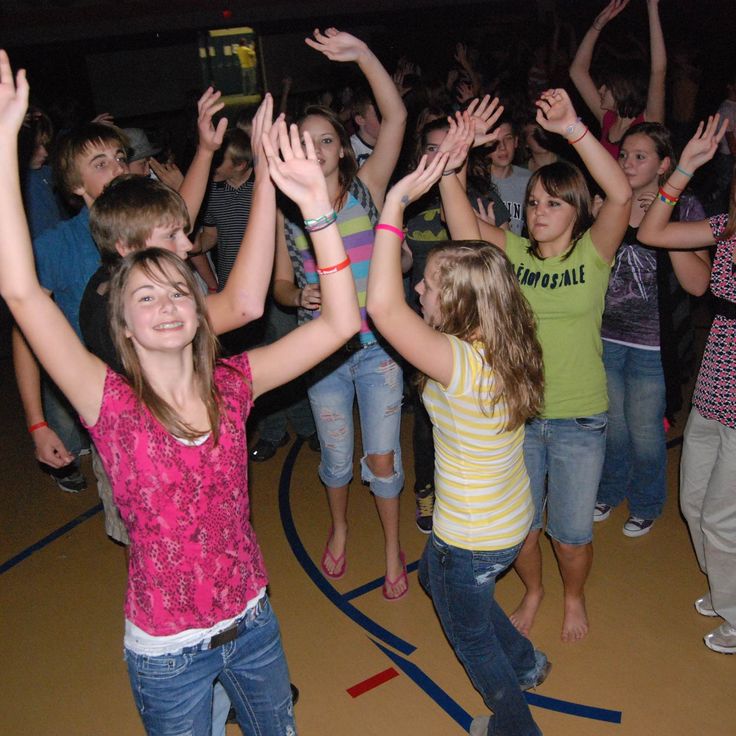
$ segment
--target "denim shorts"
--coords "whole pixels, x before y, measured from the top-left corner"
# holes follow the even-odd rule
[[[545,505],[547,512],[546,530],[550,537],[563,544],[580,545],[590,542],[593,536],[593,514],[605,456],[606,442],[607,412],[590,416],[566,419],[535,419],[527,423],[524,444],[524,455],[535,506],[535,515],[531,529],[542,529]]]
[[[347,485],[353,476],[354,431],[353,420],[353,403],[357,397],[364,455],[361,460],[361,476],[377,497],[393,498],[399,495],[404,483],[400,444],[400,431],[403,378],[401,369],[394,359],[376,342],[350,353],[339,353],[329,358],[317,367],[313,373],[315,380],[308,392],[321,447],[320,478],[326,486],[335,488]],[[366,455],[391,453],[395,454],[393,473],[390,477],[376,477],[366,463]]]

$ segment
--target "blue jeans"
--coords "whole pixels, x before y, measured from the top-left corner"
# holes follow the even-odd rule
[[[547,534],[562,544],[579,545],[590,543],[593,535],[593,513],[605,455],[606,429],[607,421],[605,412],[593,416],[565,419],[535,419],[527,423],[524,444],[524,456],[535,506],[535,514],[532,529],[542,529],[545,504],[547,511]]]
[[[663,421],[666,401],[665,384],[660,352],[629,347],[603,340],[603,359],[607,376],[609,405],[605,460],[597,500],[601,503],[616,507],[627,497],[630,515],[646,519],[655,519],[661,515],[666,497],[666,470],[667,452]]]
[[[188,647],[177,655],[144,656],[126,649],[125,656],[134,699],[149,736],[210,736],[212,720],[213,683],[218,678],[236,709],[239,724],[244,733],[262,736],[292,736],[296,735],[288,671],[281,643],[278,623],[268,600],[264,598],[263,603],[244,616],[239,627],[237,638],[212,650],[203,646]]]
[[[530,641],[520,634],[494,599],[496,578],[514,562],[521,545],[506,550],[478,551],[466,550],[446,544],[433,533],[427,541],[419,566],[419,580],[431,597],[446,636],[477,690],[493,713],[487,733],[491,736],[536,736],[542,733],[535,724],[522,691],[535,683],[547,660],[543,654],[535,651]]]
[[[370,487],[375,496],[385,498],[397,498],[403,486],[404,477],[401,459],[400,436],[401,408],[403,385],[402,370],[389,354],[376,342],[348,355],[341,353],[335,354],[319,365],[314,372],[315,381],[308,391],[321,448],[320,477],[325,486],[336,488],[346,485],[352,480],[354,443],[353,404],[357,395],[364,454],[361,463],[361,477]],[[389,477],[376,477],[366,463],[365,454],[385,454],[394,452],[394,473]]]
[[[81,451],[89,449],[90,444],[89,436],[79,420],[78,415],[66,398],[55,385],[45,376],[42,380],[42,396],[45,419],[70,453],[78,458]]]

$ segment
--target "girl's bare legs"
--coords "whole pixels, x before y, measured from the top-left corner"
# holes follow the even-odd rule
[[[592,543],[581,545],[573,545],[560,543],[553,539],[552,541],[564,586],[564,614],[561,640],[568,642],[580,640],[587,635],[589,627],[584,595],[584,586],[592,566],[593,554]]]
[[[348,525],[347,520],[348,498],[348,484],[338,487],[326,487],[327,499],[332,521],[332,534],[327,546],[331,556],[326,556],[324,563],[326,569],[332,574],[343,565],[341,559],[345,552],[346,546]]]
[[[509,618],[514,625],[524,636],[528,636],[544,594],[542,582],[542,563],[541,550],[539,541],[541,533],[540,528],[530,531],[514,563],[514,568],[525,586],[526,591],[519,605]]]
[[[384,533],[386,568],[386,580],[396,581],[394,585],[387,585],[388,596],[395,597],[401,595],[406,588],[406,584],[401,575],[403,568],[400,556],[401,551],[399,537],[399,496],[388,498],[374,496],[377,509]],[[370,454],[366,456],[366,461],[372,473],[377,477],[390,478],[394,473],[394,452],[382,454]]]

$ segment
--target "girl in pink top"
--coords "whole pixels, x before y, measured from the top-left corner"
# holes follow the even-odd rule
[[[578,91],[601,127],[601,144],[618,160],[620,143],[626,130],[633,125],[643,122],[664,122],[665,104],[666,49],[658,10],[659,0],[647,0],[650,43],[650,72],[647,86],[631,74],[624,74],[618,69],[606,69],[601,75],[602,83],[598,87],[589,73],[596,43],[603,28],[626,8],[630,0],[611,0],[607,6],[600,12],[583,38],[570,68],[570,76]]]
[[[212,683],[219,679],[234,704],[244,733],[295,734],[288,674],[276,622],[266,596],[267,575],[249,517],[244,424],[255,397],[289,381],[328,356],[360,328],[355,287],[311,138],[304,134],[305,154],[295,126],[289,133],[282,121],[274,131],[281,157],[265,134],[262,143],[273,181],[299,206],[310,230],[321,274],[322,316],[272,344],[223,361],[216,360],[216,342],[203,299],[186,264],[172,252],[154,247],[126,256],[111,281],[111,326],[126,372],[123,378],[86,350],[62,314],[38,284],[19,188],[16,147],[28,100],[28,85],[23,70],[14,80],[6,53],[0,51],[0,290],[40,362],[79,413],[95,439],[131,538],[129,582],[126,598],[126,659],[134,697],[149,734],[210,734]]]

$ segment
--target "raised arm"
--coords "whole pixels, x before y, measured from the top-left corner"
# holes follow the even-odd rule
[[[17,137],[27,107],[29,90],[24,70],[19,71],[14,81],[7,54],[0,50],[0,292],[32,349],[53,380],[65,394],[75,408],[88,423],[94,423],[99,415],[105,376],[105,365],[86,351],[68,322],[58,308],[41,287],[36,275],[30,237],[24,213],[20,190],[17,159]]]
[[[447,337],[417,315],[409,306],[405,298],[402,278],[400,246],[403,238],[401,227],[406,206],[430,189],[439,178],[447,162],[448,153],[438,155],[430,165],[426,166],[426,156],[422,158],[417,169],[397,183],[388,193],[376,232],[367,288],[367,311],[381,334],[403,357],[424,373],[444,385],[449,383],[452,373],[452,351]],[[425,275],[422,299],[436,299],[435,286]]]
[[[227,119],[223,117],[215,128],[212,121],[213,116],[224,107],[224,103],[220,101],[221,93],[209,87],[198,101],[198,133],[199,137],[197,149],[193,160],[178,191],[187,205],[191,223],[195,223],[207,188],[212,160],[214,152],[220,148],[227,125]]]
[[[590,70],[594,49],[600,34],[606,24],[623,11],[628,4],[629,0],[611,0],[608,4],[597,16],[581,41],[569,70],[570,77],[584,101],[599,123],[601,123],[605,112],[601,106],[601,101],[598,89],[590,74]]]
[[[627,179],[618,163],[580,121],[565,89],[554,89],[543,92],[537,103],[537,121],[544,129],[562,136],[573,146],[591,175],[604,192],[605,199],[591,228],[591,235],[595,248],[604,260],[611,262],[624,236],[631,214],[632,192]]]
[[[276,224],[275,190],[268,170],[268,164],[261,141],[273,131],[273,140],[278,127],[272,127],[273,100],[270,94],[266,94],[253,119],[253,160],[255,172],[255,184],[249,218],[237,256],[227,282],[221,292],[209,295],[207,300],[209,315],[217,335],[232,330],[262,316],[273,267]]]
[[[401,97],[390,75],[375,55],[364,42],[347,33],[338,31],[334,28],[328,28],[323,35],[317,28],[314,32],[314,39],[309,38],[305,39],[306,43],[313,48],[320,51],[330,60],[343,62],[352,61],[357,63],[370,87],[381,117],[381,126],[374,150],[360,170],[359,175],[370,191],[376,206],[381,210],[386,189],[399,157],[405,129],[407,113]]]
[[[292,125],[289,134],[284,123],[278,125],[279,145],[283,159],[279,158],[268,137],[262,136],[272,178],[279,188],[299,206],[309,231],[316,255],[322,300],[320,317],[302,325],[274,343],[248,352],[253,375],[253,388],[256,396],[285,383],[300,375],[330,355],[360,329],[360,316],[355,285],[350,266],[336,223],[336,215],[331,206],[326,183],[317,160],[311,139],[308,134],[304,135],[305,154],[300,144],[298,126]]]
[[[665,123],[665,83],[667,64],[666,48],[659,13],[659,0],[647,0],[647,9],[649,21],[650,49],[650,70],[648,92],[644,119],[648,122],[656,122]]]
[[[720,118],[717,114],[709,117],[707,123],[701,121],[694,135],[684,148],[676,169],[660,189],[660,194],[649,207],[639,227],[638,236],[641,242],[654,247],[689,250],[695,248],[713,245],[715,240],[708,220],[685,222],[670,222],[675,203],[697,169],[712,159],[726,130],[726,124],[719,126]]]
[[[703,296],[709,287],[711,274],[711,262],[708,250],[698,250],[696,251],[670,251],[668,255],[672,264],[673,270],[681,286],[686,292],[695,296]]]

